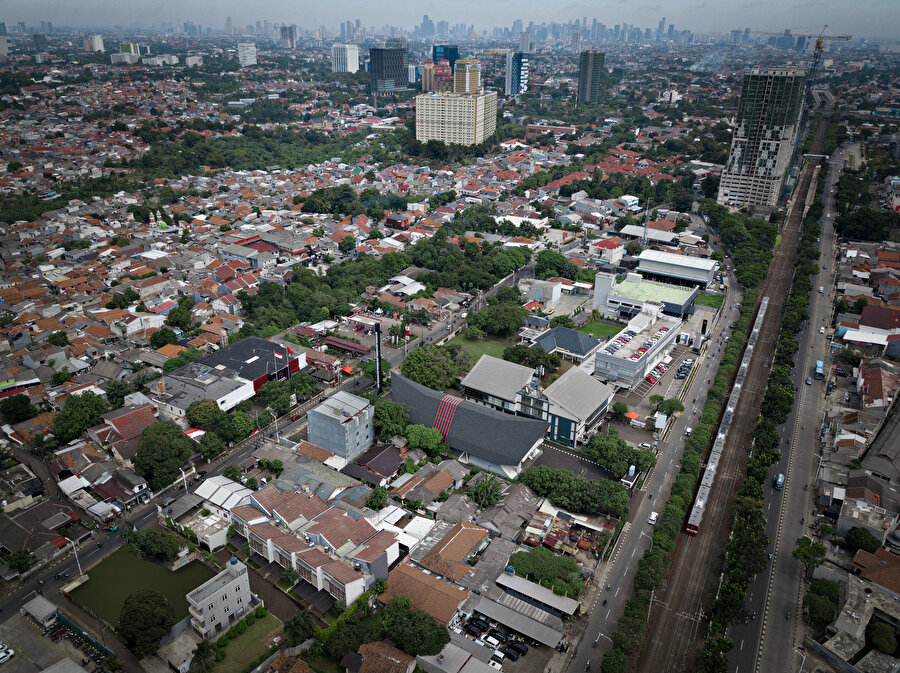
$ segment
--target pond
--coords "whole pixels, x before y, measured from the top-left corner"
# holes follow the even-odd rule
[[[70,593],[72,597],[95,612],[113,626],[117,626],[120,612],[126,598],[131,594],[143,589],[155,589],[164,595],[172,606],[177,621],[189,615],[186,594],[212,577],[214,572],[199,561],[194,561],[174,572],[158,564],[144,560],[130,551],[127,546],[122,546],[88,572],[90,579]]]

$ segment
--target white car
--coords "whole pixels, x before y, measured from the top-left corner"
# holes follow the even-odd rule
[[[7,648],[0,653],[0,664],[5,663],[11,659],[15,655],[15,651],[11,648]]]

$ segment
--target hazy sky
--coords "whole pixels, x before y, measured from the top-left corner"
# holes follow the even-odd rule
[[[87,26],[146,24],[165,21],[178,22],[191,21],[221,29],[229,13],[235,23],[243,25],[260,20],[295,23],[306,28],[337,25],[339,21],[360,18],[366,26],[398,25],[410,28],[426,13],[434,20],[474,23],[478,29],[510,24],[519,17],[525,22],[562,21],[583,17],[594,18],[609,25],[626,22],[642,27],[654,27],[663,15],[669,23],[699,32],[709,30],[725,31],[746,26],[761,30],[779,30],[790,27],[794,32],[816,33],[827,23],[831,33],[849,33],[859,37],[900,38],[900,0],[598,0],[594,2],[541,0],[353,0],[292,2],[288,0],[253,2],[242,0],[1,0],[0,19],[9,25],[24,20],[28,25],[47,19],[56,25]]]

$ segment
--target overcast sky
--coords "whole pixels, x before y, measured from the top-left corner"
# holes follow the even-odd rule
[[[360,18],[365,26],[397,25],[409,28],[420,22],[426,12],[432,20],[474,23],[479,30],[497,25],[510,25],[517,17],[525,22],[564,21],[581,17],[595,18],[609,25],[626,22],[642,27],[655,27],[661,17],[681,28],[688,28],[696,32],[748,27],[761,30],[778,30],[789,28],[796,32],[817,33],[827,23],[832,34],[849,33],[859,37],[900,38],[900,0],[598,0],[590,2],[563,0],[415,0],[339,0],[335,2],[294,2],[287,0],[252,2],[232,0],[1,0],[0,19],[10,25],[24,20],[28,25],[47,19],[58,26],[150,25],[154,23],[191,21],[221,29],[228,14],[236,24],[244,25],[260,20],[294,23],[305,28],[337,25],[340,21]]]

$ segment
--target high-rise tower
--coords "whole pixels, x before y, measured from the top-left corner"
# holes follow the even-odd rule
[[[777,204],[784,178],[789,167],[801,115],[806,75],[803,69],[788,67],[763,68],[755,67],[746,72],[744,76],[737,119],[728,160],[720,182],[718,202],[724,205],[739,205],[748,204],[773,206]]]
[[[466,58],[456,60],[454,72],[454,92],[459,93],[477,93],[481,87],[481,64],[479,60],[475,59]]]
[[[528,88],[529,70],[529,54],[520,52],[507,52],[506,65],[505,95],[518,95],[527,92]]]
[[[604,52],[593,50],[581,51],[580,58],[578,93],[577,102],[596,102],[601,101],[604,69],[605,56]]]

